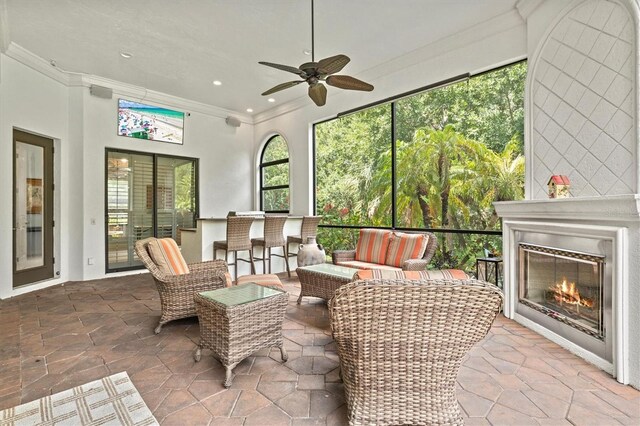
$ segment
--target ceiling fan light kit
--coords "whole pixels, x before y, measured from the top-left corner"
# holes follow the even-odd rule
[[[343,69],[351,60],[348,56],[341,54],[320,60],[319,62],[315,62],[314,47],[314,0],[311,0],[311,6],[312,50],[311,48],[312,61],[303,64],[296,68],[296,67],[261,61],[258,63],[260,64],[298,75],[302,80],[289,81],[278,85],[262,93],[263,97],[274,93],[297,85],[303,82],[309,83],[308,95],[318,107],[326,104],[327,90],[322,82],[334,87],[348,90],[371,91],[375,88],[370,84],[350,76],[342,75],[333,75]]]

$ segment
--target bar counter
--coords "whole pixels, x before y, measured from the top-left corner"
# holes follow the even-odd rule
[[[188,263],[205,261],[214,259],[213,242],[226,239],[226,217],[210,217],[208,218],[197,218],[197,228],[187,228],[181,230],[182,255]],[[289,215],[283,231],[285,238],[289,235],[300,235],[302,216],[294,215]],[[250,231],[251,238],[263,237],[264,216],[256,216]],[[272,273],[286,271],[283,258],[273,257]],[[248,263],[240,262],[238,275],[250,274],[250,267]],[[256,273],[262,273],[262,262],[256,261]],[[248,252],[239,252],[239,257],[248,259]],[[259,248],[254,253],[255,257],[263,256]],[[272,252],[280,254],[279,248],[273,248]],[[224,252],[219,250],[218,257],[223,258]],[[233,266],[230,266],[230,273],[234,275]],[[290,265],[294,270],[296,265],[294,261]],[[232,254],[229,254],[229,261],[233,261]]]

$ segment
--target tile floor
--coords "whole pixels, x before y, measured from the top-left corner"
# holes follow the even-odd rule
[[[319,299],[307,298],[301,306],[294,304],[300,287],[297,279],[282,279],[292,296],[283,329],[290,361],[282,365],[278,349],[261,351],[238,366],[232,388],[225,390],[222,385],[225,370],[205,351],[200,363],[193,362],[192,352],[198,339],[198,325],[195,319],[176,321],[165,326],[159,336],[153,333],[159,314],[159,299],[151,277],[145,274],[86,282],[70,283],[0,302],[0,409],[19,404],[118,372],[126,370],[157,419],[164,425],[337,425],[346,423],[346,409],[338,371],[338,359],[330,334],[326,307]],[[640,425],[640,391],[620,385],[608,375],[537,334],[500,316],[486,339],[475,347],[461,369],[459,376],[458,398],[468,425]]]

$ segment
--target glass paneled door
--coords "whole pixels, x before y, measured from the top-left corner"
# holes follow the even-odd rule
[[[152,188],[154,183],[153,172],[154,166],[153,155],[138,153],[133,153],[110,151],[107,156],[107,201],[107,215],[106,219],[107,239],[107,271],[114,271],[126,270],[137,267],[141,264],[135,255],[133,248],[135,241],[154,236],[154,223],[153,206],[154,200]]]
[[[53,140],[20,131],[14,130],[13,138],[14,146],[14,194],[13,251],[14,255],[13,270],[13,287],[53,278],[54,274],[53,231],[54,222],[53,215],[53,192],[54,188],[53,175]]]
[[[174,157],[130,151],[107,149],[106,186],[107,272],[113,272],[140,268],[142,264],[134,252],[135,241],[150,237],[173,238],[180,245],[181,228],[194,228],[197,215],[197,159]]]

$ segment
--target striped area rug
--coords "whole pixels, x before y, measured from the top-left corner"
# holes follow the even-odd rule
[[[126,372],[122,372],[68,390],[8,409],[0,411],[0,426],[53,425],[133,425],[146,426],[159,424],[156,420],[137,391]]]

